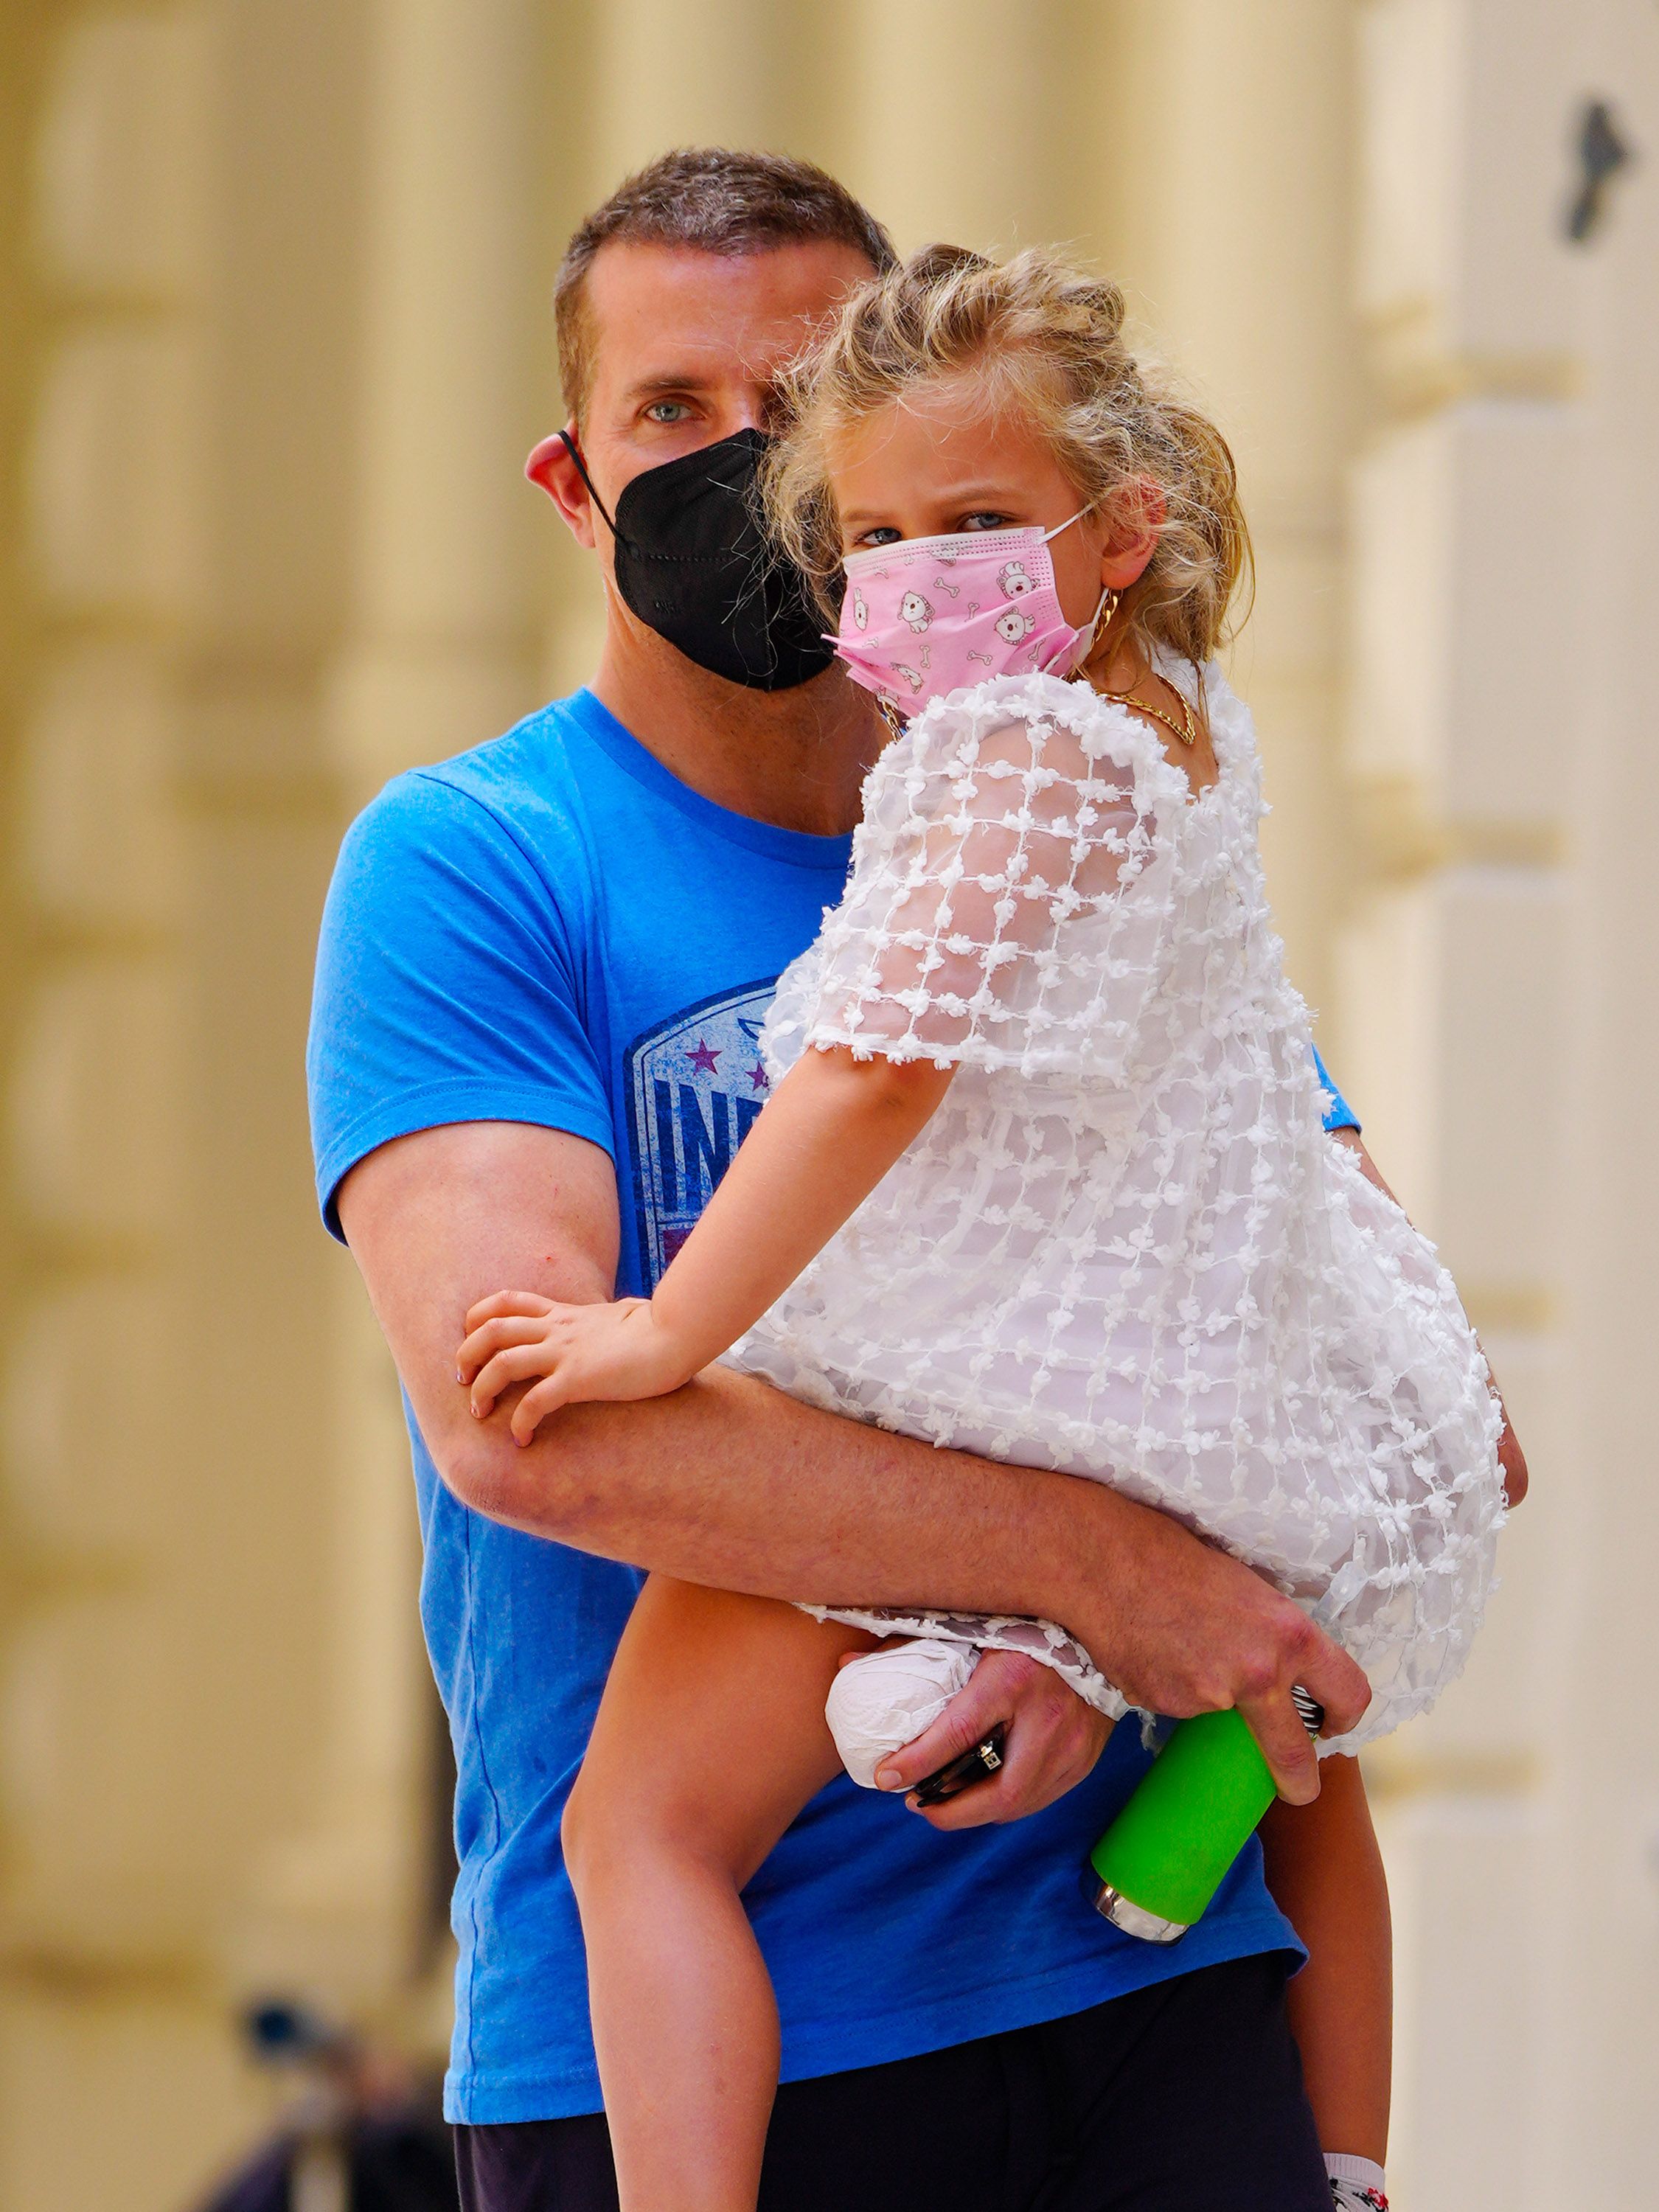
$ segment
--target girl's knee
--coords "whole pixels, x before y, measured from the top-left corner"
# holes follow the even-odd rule
[[[578,1774],[568,1798],[561,1822],[561,1844],[567,1871],[579,1897],[586,1891],[625,1839],[612,1796],[592,1783],[585,1766]]]
[[[713,1817],[703,1816],[681,1793],[653,1789],[647,1777],[595,1774],[584,1766],[572,1788],[561,1823],[562,1844],[568,1873],[579,1899],[596,1898],[603,1889],[621,1885],[632,1888],[672,1874],[726,1876],[739,1887],[752,1870]]]

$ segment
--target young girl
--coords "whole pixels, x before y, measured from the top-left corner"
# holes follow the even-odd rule
[[[473,1310],[460,1364],[481,1415],[509,1385],[532,1382],[512,1416],[521,1440],[561,1403],[668,1392],[722,1354],[813,1401],[975,1452],[1104,1480],[1204,1530],[1304,1604],[1367,1669],[1374,1702],[1344,1752],[1423,1709],[1459,1667],[1483,1605],[1502,1509],[1498,1413],[1480,1351],[1432,1251],[1323,1127],[1306,1009],[1283,978],[1258,861],[1259,776],[1249,717],[1211,660],[1247,549],[1229,455],[1212,428],[1150,387],[1123,343],[1120,294],[1034,252],[1005,264],[934,248],[852,301],[799,380],[769,485],[779,537],[839,606],[842,653],[899,732],[870,775],[847,896],[781,984],[763,1044],[775,1087],[748,1141],[651,1299],[574,1309],[510,1292]],[[932,1717],[924,1675],[972,1646],[1030,1649],[1109,1713],[1124,1707],[1064,1629],[1049,1624],[795,1609],[650,1579],[622,1643],[564,1830],[588,1954],[594,2030],[624,2208],[752,2208],[777,2063],[776,2014],[738,1892],[837,1760],[823,1712],[839,1662],[855,1656],[836,1697],[860,1776]],[[1296,2020],[1340,2202],[1379,2203],[1387,2103],[1387,1916],[1364,1907],[1375,1850],[1355,1767],[1339,1759],[1317,1808],[1275,1814],[1280,1895],[1316,1953]],[[890,1709],[876,1741],[855,1741],[873,1705]],[[928,1643],[880,1652],[896,1628]]]

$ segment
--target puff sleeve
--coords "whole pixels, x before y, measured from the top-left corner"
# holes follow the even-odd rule
[[[878,763],[871,778],[848,894],[827,922],[792,1010],[802,1045],[848,1047],[855,1054],[1039,1073],[1086,1069],[1107,1075],[1124,1065],[1154,969],[1167,899],[1157,832],[1158,816],[1182,780],[1127,714],[1091,713],[1068,727],[1061,707],[988,685],[969,697],[938,702]],[[791,1020],[787,993],[780,993],[779,1027]]]

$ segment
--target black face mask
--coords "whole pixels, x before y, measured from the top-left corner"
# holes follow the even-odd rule
[[[615,580],[624,602],[640,619],[696,664],[732,683],[767,692],[796,687],[823,672],[836,657],[802,574],[769,542],[761,521],[756,477],[769,441],[757,430],[749,429],[646,471],[626,484],[617,501],[614,522],[599,500],[572,438],[560,434],[598,509],[613,532]]]

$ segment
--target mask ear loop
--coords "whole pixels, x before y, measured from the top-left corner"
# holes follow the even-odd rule
[[[616,538],[617,535],[615,523],[599,495],[575,442],[567,429],[561,429],[556,434],[556,440],[563,445],[594,505]]]
[[[1091,511],[1098,504],[1098,501],[1091,501],[1060,524],[1042,534],[1042,544],[1048,544]]]
[[[1103,586],[1086,631],[1086,642],[1082,645],[1073,665],[1073,673],[1080,673],[1091,658],[1109,628],[1120,602],[1120,594],[1111,587]],[[1045,545],[1093,510],[1099,501],[1092,500],[1065,521],[1044,533],[1042,541]]]

